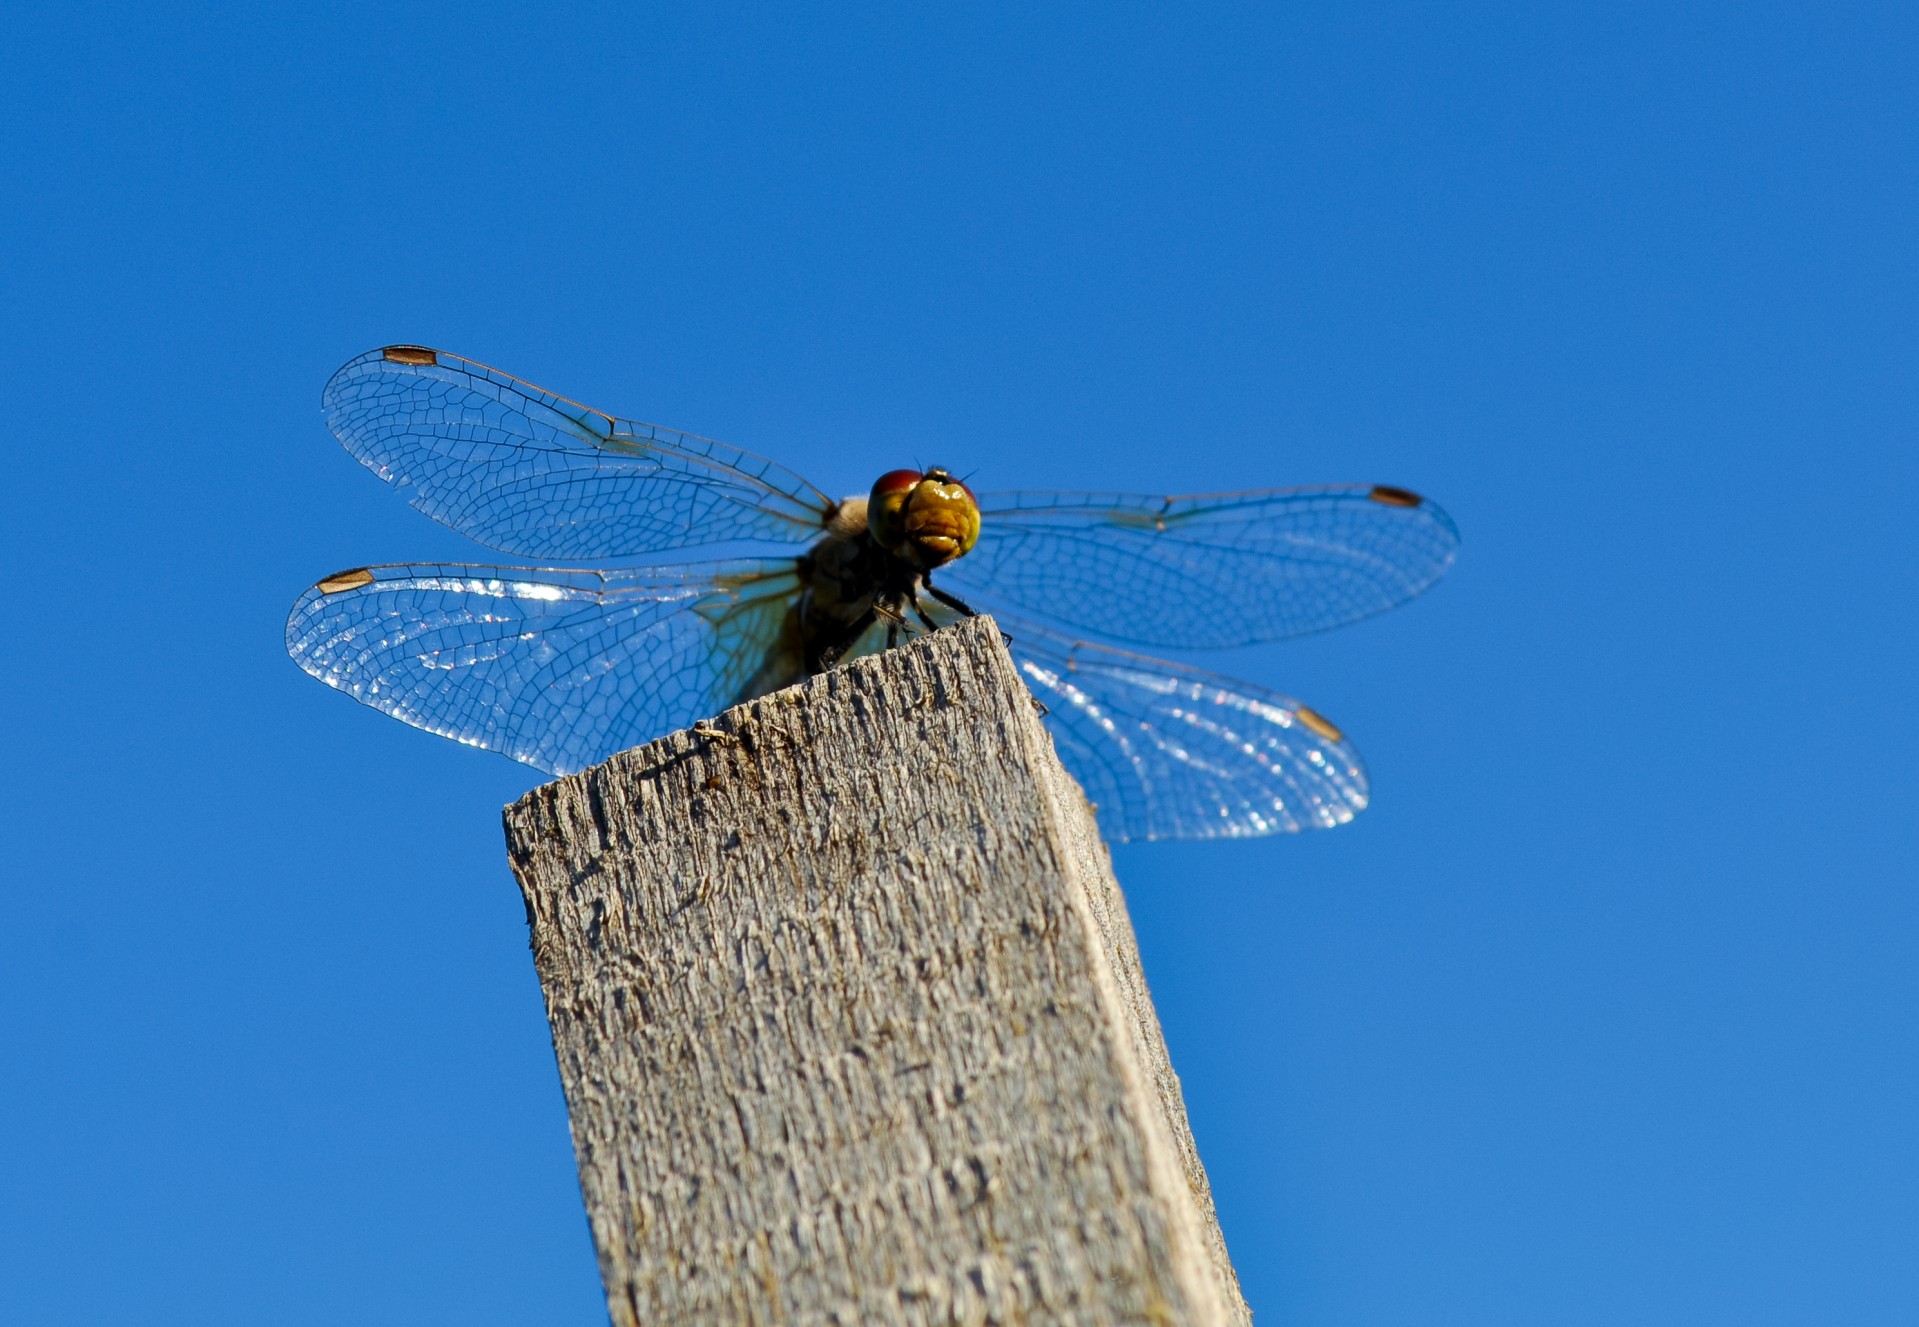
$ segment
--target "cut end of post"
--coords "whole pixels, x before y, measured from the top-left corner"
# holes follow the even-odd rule
[[[993,622],[983,616],[845,666],[536,790],[505,812],[509,854],[523,890],[608,1302],[615,1324],[842,1321],[1247,1324],[1117,886],[1085,800],[1062,768]]]

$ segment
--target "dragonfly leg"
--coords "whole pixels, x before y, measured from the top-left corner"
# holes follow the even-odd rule
[[[817,649],[809,662],[809,673],[819,673],[836,666],[843,655],[880,616],[875,606],[869,609],[845,629]]]
[[[886,649],[894,647],[908,626],[901,602],[896,599],[891,601],[879,600],[875,602],[874,609],[878,616],[887,622],[887,632]]]
[[[936,600],[968,617],[978,616],[978,612],[958,598],[936,587],[923,576],[922,585]],[[1000,634],[1004,643],[1010,647],[1014,639],[1011,635],[1002,630]]]
[[[957,597],[934,586],[929,579],[922,577],[922,585],[930,595],[939,602],[959,612],[966,617],[978,616],[977,612]]]
[[[929,632],[938,630],[938,626],[928,614],[919,599],[917,587],[909,593],[909,603],[914,614]]]

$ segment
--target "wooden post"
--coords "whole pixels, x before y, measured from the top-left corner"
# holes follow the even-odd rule
[[[1187,1327],[1248,1323],[1138,961],[1135,940],[1088,805],[1067,776],[991,620],[978,618],[775,694],[536,790],[505,812],[509,850],[524,896],[611,1316],[622,1327],[758,1324],[1152,1324]]]

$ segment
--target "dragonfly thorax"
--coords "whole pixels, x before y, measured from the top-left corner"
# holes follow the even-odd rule
[[[873,540],[884,550],[924,570],[938,567],[968,552],[979,537],[980,513],[976,499],[966,485],[941,468],[926,471],[898,470],[885,474],[874,484],[866,505],[868,528]]]
[[[798,563],[804,590],[792,617],[805,673],[823,672],[880,619],[904,627],[922,592],[933,593],[927,579],[931,569],[883,547],[870,529],[868,497],[857,495],[841,500],[827,523],[826,532]]]

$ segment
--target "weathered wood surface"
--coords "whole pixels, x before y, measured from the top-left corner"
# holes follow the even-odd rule
[[[1237,1324],[1248,1323],[1139,965],[1133,933],[1089,808],[1062,768],[995,628],[980,618],[781,692],[537,790],[506,811],[509,850],[525,896],[590,1219],[615,1324],[717,1324]]]

